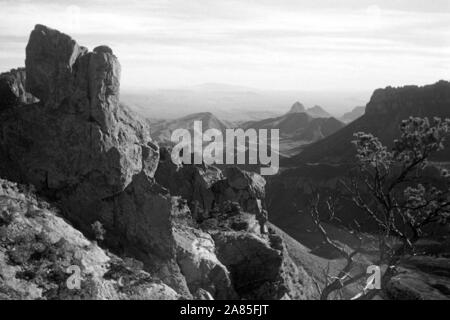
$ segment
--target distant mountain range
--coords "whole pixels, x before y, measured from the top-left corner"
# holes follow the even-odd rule
[[[323,138],[333,133],[342,128],[344,124],[338,120],[332,117],[324,118],[315,118],[301,108],[298,102],[293,105],[289,112],[282,116],[278,117],[265,119],[260,121],[252,121],[242,124],[245,129],[251,128],[258,129],[280,129],[280,137],[288,137],[309,143]]]
[[[365,114],[332,135],[305,148],[303,152],[289,161],[290,165],[295,165],[299,163],[335,163],[352,162],[356,150],[351,144],[355,132],[363,131],[374,134],[389,146],[398,134],[401,121],[412,116],[434,118],[432,117],[450,118],[450,83],[444,80],[434,84],[421,87],[417,86],[408,86],[397,88],[389,87],[375,91],[366,107]],[[450,161],[450,148],[447,147],[445,151],[437,155],[437,159]]]
[[[330,114],[321,107],[317,105],[313,107],[307,109],[303,104],[297,101],[292,106],[288,113],[288,114],[297,113],[306,113],[312,117],[315,118],[327,118],[332,117]]]
[[[327,114],[339,114],[349,106],[361,105],[367,102],[371,92],[365,91],[342,92],[289,90],[271,90],[257,89],[248,87],[215,83],[208,83],[187,87],[167,89],[122,89],[121,100],[143,116],[155,119],[175,119],[189,114],[207,111],[213,112],[220,119],[230,121],[241,121],[262,120],[266,118],[284,115],[286,106],[297,100],[301,97],[301,102],[309,106],[319,105],[326,106]],[[329,115],[315,113],[314,106],[310,112],[313,117],[329,117]]]
[[[297,102],[294,103],[291,108],[288,112],[287,114],[298,113],[302,113],[306,112],[306,109],[303,104],[297,101]]]
[[[192,132],[194,127],[194,121],[201,121],[203,131],[210,129],[217,129],[223,133],[225,129],[230,128],[230,124],[226,122],[220,120],[211,113],[209,112],[203,112],[188,115],[174,120],[164,120],[153,122],[151,128],[151,134],[154,139],[158,141],[170,141],[171,135],[174,130],[179,129],[186,129]]]
[[[315,118],[326,118],[333,117],[328,112],[324,110],[321,106],[315,105],[316,106],[307,109],[306,112],[311,116]]]
[[[286,114],[257,121],[251,121],[239,123],[235,123],[221,120],[213,114],[209,112],[194,113],[174,120],[155,120],[151,121],[151,135],[156,141],[165,142],[170,141],[171,134],[176,129],[187,129],[193,132],[194,121],[201,121],[203,131],[210,129],[217,129],[223,133],[228,128],[259,129],[279,129],[280,137],[280,151],[283,156],[290,156],[298,152],[298,148],[324,138],[344,127],[344,123],[332,117],[314,117],[309,114],[309,110],[316,114],[328,114],[323,109],[317,106],[310,109],[305,109],[301,103],[296,102]]]

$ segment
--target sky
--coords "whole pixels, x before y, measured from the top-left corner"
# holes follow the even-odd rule
[[[29,34],[35,24],[40,23],[69,34],[81,44],[91,49],[100,44],[109,45],[120,60],[122,67],[122,88],[164,88],[183,87],[205,83],[224,83],[262,89],[285,90],[331,90],[335,91],[372,90],[381,87],[433,83],[441,79],[450,79],[450,0],[313,0],[149,0],[145,1],[91,0],[59,1],[37,0],[0,0],[0,72],[24,65],[25,49]]]

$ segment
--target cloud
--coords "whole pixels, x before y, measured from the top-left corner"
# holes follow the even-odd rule
[[[25,44],[30,31],[36,23],[42,23],[72,35],[79,43],[91,48],[99,44],[111,45],[123,65],[123,86],[130,87],[141,85],[156,86],[174,86],[205,82],[229,82],[251,86],[284,89],[352,89],[373,89],[380,86],[413,83],[421,84],[448,77],[443,67],[449,65],[450,49],[450,31],[447,26],[450,19],[449,2],[438,0],[426,2],[422,1],[349,0],[345,1],[251,0],[154,0],[146,1],[132,0],[22,1],[0,1],[0,70],[23,65]]]

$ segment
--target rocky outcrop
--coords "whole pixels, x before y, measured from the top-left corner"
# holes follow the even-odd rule
[[[170,148],[164,147],[161,150],[161,159],[155,177],[156,181],[168,189],[172,195],[178,195],[187,200],[192,212],[197,220],[202,220],[209,217],[213,210],[223,210],[225,205],[231,202],[238,203],[243,212],[249,212],[257,215],[257,216],[265,214],[264,210],[265,188],[266,181],[263,177],[255,173],[244,171],[235,166],[225,168],[223,172],[216,167],[204,164],[200,165],[176,165],[170,159]]]
[[[237,292],[239,296],[245,299],[307,299],[312,297],[311,293],[313,284],[311,280],[303,269],[297,267],[290,258],[280,239],[273,233],[270,238],[266,239],[245,230],[243,231],[222,232],[212,233],[216,244],[218,257],[229,269]]]
[[[239,297],[234,290],[233,284],[228,270],[216,256],[216,248],[215,243],[209,234],[200,230],[182,225],[177,225],[175,229],[175,238],[177,245],[177,262],[190,290],[195,297],[201,295],[201,291],[206,291],[213,297],[217,299],[236,299]]]
[[[37,102],[37,99],[27,92],[25,88],[26,78],[26,73],[24,68],[20,68],[16,69],[13,69],[7,72],[0,74],[0,110],[8,108],[13,107],[20,104],[25,104]]]
[[[259,218],[268,217],[264,207],[265,193],[265,186],[266,182],[264,178],[256,173],[243,171],[236,167],[227,167],[224,172],[226,179],[216,182],[211,189],[214,193],[215,197],[215,201],[218,205],[222,206],[228,202],[233,202],[238,203],[240,207],[243,211],[255,214]]]
[[[227,170],[224,176],[218,168],[204,166],[175,166],[163,150],[161,160],[159,147],[150,139],[148,122],[140,119],[119,102],[120,76],[120,65],[112,50],[105,46],[98,46],[91,52],[66,35],[38,24],[31,33],[26,52],[26,90],[40,101],[27,104],[16,104],[0,110],[0,176],[35,186],[37,192],[56,202],[64,217],[88,236],[93,238],[97,236],[91,225],[102,225],[102,244],[120,256],[130,256],[142,262],[145,272],[141,270],[133,276],[146,278],[149,274],[162,282],[126,285],[128,296],[112,291],[92,298],[158,298],[157,290],[162,298],[239,298],[245,295],[237,291],[239,267],[233,266],[233,273],[219,257],[227,238],[218,247],[214,237],[220,238],[220,232],[240,232],[239,236],[231,235],[230,241],[235,242],[248,236],[260,244],[247,248],[251,251],[268,251],[269,260],[277,263],[270,278],[288,288],[282,292],[287,294],[299,289],[287,285],[299,274],[293,273],[287,278],[281,275],[288,267],[283,267],[287,258],[275,259],[275,253],[264,247],[270,237],[261,233],[255,226],[256,220],[263,213],[264,181],[261,177],[234,169]],[[222,209],[216,201],[236,202],[243,208],[230,212]],[[106,269],[99,273],[100,284],[107,276],[120,284],[116,272]],[[226,181],[225,195],[213,191],[213,185],[221,181]],[[128,274],[126,263],[119,262],[113,269]],[[278,298],[282,295],[268,292],[264,298]],[[213,230],[202,225],[213,221],[217,222]],[[242,217],[252,217],[251,229]],[[98,264],[108,261],[108,257],[100,257]],[[21,247],[18,239],[11,246]],[[245,296],[253,296],[251,291],[246,290]],[[247,258],[243,252],[241,262]],[[31,256],[36,252],[27,250]]]
[[[440,258],[428,256],[415,256],[413,257],[406,257],[402,260],[400,265],[396,270],[396,274],[390,278],[383,291],[389,299],[402,300],[450,300],[450,262],[448,258]]]
[[[448,112],[448,108],[446,108],[450,102],[450,83],[446,81],[440,81],[435,84],[424,86],[407,86],[395,88],[393,87],[389,87],[375,90],[369,102],[366,107],[366,114],[370,115],[379,114],[395,114],[403,111],[421,113],[425,116],[428,113],[443,113]]]
[[[8,299],[177,299],[179,295],[160,280],[142,270],[142,263],[129,258],[122,259],[101,249],[96,243],[88,240],[79,232],[57,215],[56,209],[36,197],[30,190],[18,185],[4,180],[0,180],[0,300]]]
[[[207,217],[214,206],[214,195],[211,189],[213,184],[224,179],[222,172],[218,168],[204,164],[200,165],[178,165],[173,163],[170,155],[171,149],[168,147],[163,147],[159,150],[161,155],[158,168],[155,174],[155,178],[157,182],[169,190],[172,195],[180,196],[187,201],[195,220],[201,220]]]
[[[110,49],[103,47],[96,48],[92,53],[80,46],[68,36],[38,24],[31,34],[26,53],[27,90],[39,99],[39,103],[15,108],[2,113],[1,118],[2,135],[0,142],[2,153],[1,162],[4,169],[2,173],[16,180],[31,183],[51,196],[61,200],[68,213],[81,227],[91,224],[93,220],[104,220],[106,228],[111,227],[100,213],[103,201],[124,191],[141,172],[151,178],[156,170],[158,158],[158,147],[151,142],[147,123],[140,121],[118,103],[120,68],[119,62]]]
[[[87,234],[91,234],[90,225],[99,220],[106,230],[105,243],[119,252],[129,253],[143,259],[148,270],[161,269],[163,273],[174,273],[173,279],[182,278],[175,260],[176,251],[172,231],[171,216],[179,211],[175,200],[154,183],[153,176],[158,164],[159,148],[150,140],[148,123],[140,120],[130,111],[119,104],[119,88],[120,66],[111,49],[101,46],[90,52],[66,35],[38,24],[31,34],[26,53],[27,90],[38,98],[41,102],[6,110],[0,114],[2,133],[0,139],[1,153],[0,162],[1,174],[15,180],[33,184],[38,191],[58,201],[67,218]],[[188,296],[186,284],[179,280],[177,289]]]

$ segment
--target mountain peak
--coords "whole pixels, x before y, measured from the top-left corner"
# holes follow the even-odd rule
[[[304,113],[306,110],[304,106],[304,105],[297,101],[292,106],[288,114],[295,113]]]
[[[366,107],[364,106],[357,106],[350,111],[345,113],[340,119],[341,121],[345,123],[349,123],[353,121],[362,116],[365,112]]]
[[[315,107],[309,108],[305,111],[311,116],[317,118],[328,118],[332,116],[325,110],[320,106],[317,105],[313,106]]]

